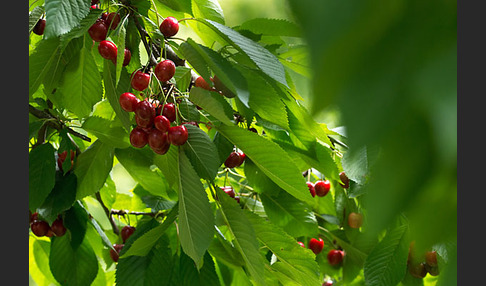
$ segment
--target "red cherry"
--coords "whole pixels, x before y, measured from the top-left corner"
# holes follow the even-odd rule
[[[39,35],[43,35],[45,29],[46,21],[45,19],[39,19],[35,26],[34,27],[32,31],[36,34]]]
[[[168,144],[166,145],[165,145],[161,148],[157,149],[153,149],[152,147],[152,149],[156,154],[163,155],[167,153],[170,148],[170,146],[172,145]]]
[[[329,191],[331,186],[329,180],[324,180],[326,181],[319,180],[314,184],[315,192],[317,196],[321,197],[326,196]]]
[[[121,231],[121,237],[123,241],[123,243],[135,232],[136,228],[132,226],[127,225],[123,227]]]
[[[239,205],[240,201],[240,197],[239,196],[235,196],[234,198],[237,202]]]
[[[341,250],[336,250],[334,249],[329,251],[327,257],[329,264],[333,265],[334,266],[339,265],[342,261],[344,256],[344,252]]]
[[[129,137],[131,145],[137,148],[141,148],[145,146],[148,142],[148,134],[140,127],[136,127],[130,132],[130,136]]]
[[[113,30],[115,30],[121,20],[121,19],[119,14],[115,12],[112,12],[108,14],[106,20],[106,25],[112,29]]]
[[[107,18],[109,13],[108,12],[104,12],[103,14],[102,12],[101,19],[105,21],[106,21]]]
[[[305,244],[303,242],[299,241],[298,240],[298,244],[302,247],[305,248]]]
[[[99,3],[99,0],[91,0],[91,5],[94,5]]]
[[[159,28],[160,32],[165,36],[163,37],[170,37],[176,35],[179,29],[179,25],[178,20],[173,17],[170,16],[164,19],[164,21],[160,24]]]
[[[152,120],[155,116],[155,109],[153,105],[147,100],[143,100],[138,102],[135,108],[135,114],[143,120]]]
[[[170,80],[174,75],[175,73],[176,67],[173,61],[167,59],[167,60],[162,61],[157,64],[154,69],[154,73],[157,78],[162,82],[166,82]]]
[[[363,215],[359,213],[351,212],[348,216],[348,225],[352,228],[360,228],[363,222]]]
[[[122,249],[124,246],[124,244],[113,244],[114,250],[110,248],[110,256],[114,262],[117,262],[119,258],[119,254]]]
[[[416,264],[408,264],[408,270],[411,275],[417,278],[423,278],[426,276],[427,272],[427,270],[425,266],[425,263],[418,263]]]
[[[154,123],[153,118],[148,119],[146,120],[141,118],[137,115],[135,115],[135,119],[137,126],[143,128],[143,129],[147,129],[149,130],[144,130],[147,132],[151,130],[154,125]]]
[[[332,286],[333,284],[334,283],[330,280],[325,281],[322,285],[323,286]]]
[[[227,158],[224,163],[225,167],[230,168],[234,168],[240,166],[242,161],[241,160],[240,154],[237,152],[231,152]]]
[[[318,240],[314,238],[311,238],[309,242],[309,246],[308,247],[317,255],[321,252],[324,246],[324,242],[321,237]]]
[[[148,136],[148,142],[149,146],[153,149],[162,149],[171,143],[169,143],[169,142],[167,133],[154,128],[150,132]]]
[[[155,128],[156,128],[162,132],[166,132],[168,131],[170,127],[170,122],[168,118],[162,115],[159,115],[154,118],[154,124]]]
[[[110,41],[104,40],[102,41],[101,41],[98,47],[98,50],[101,56],[106,59],[111,60],[116,60],[117,54],[117,49],[116,45],[112,42]]]
[[[105,21],[101,19],[98,19],[88,30],[88,32],[91,38],[96,42],[100,42],[106,39],[108,28],[106,25]]]
[[[31,222],[38,220],[38,212],[34,212],[30,217],[30,219],[29,223],[33,223]]]
[[[204,78],[202,76],[198,76],[200,77],[196,78],[195,82],[195,86],[198,87],[208,90],[211,90],[211,88],[208,82],[206,82]]]
[[[231,186],[224,186],[226,187],[221,187],[222,190],[231,197],[234,198],[235,198],[236,194],[234,190]]]
[[[51,225],[51,227],[50,227],[55,236],[59,237],[64,235],[66,231],[66,229],[64,225],[63,226],[63,222],[62,218],[58,217]]]
[[[40,220],[34,220],[30,225],[30,227],[32,231],[36,236],[40,237],[45,236],[47,235],[50,228],[48,223],[46,221]]]
[[[314,185],[312,182],[306,182],[307,185],[312,196],[315,197],[316,193]]]
[[[174,122],[176,119],[176,108],[174,104],[175,103],[166,103],[163,107],[162,111],[162,115],[166,117],[170,122]]]
[[[132,74],[131,85],[135,90],[141,91],[145,90],[148,86],[150,82],[150,75],[139,70],[137,71],[136,71]]]
[[[170,127],[168,131],[169,140],[171,144],[178,146],[185,144],[188,138],[188,133],[187,129],[184,125],[180,125],[178,126]]]
[[[136,108],[137,105],[140,101],[134,94],[129,92],[124,92],[126,93],[121,94],[119,98],[119,102],[122,109],[128,112],[134,112]]]
[[[124,59],[122,65],[122,66],[126,66],[130,63],[131,57],[131,51],[129,49],[125,48],[124,53]]]
[[[340,182],[340,185],[344,188],[349,188],[349,183],[350,183],[349,179],[345,173],[346,172],[343,172],[339,173],[339,176],[342,182],[342,185]]]

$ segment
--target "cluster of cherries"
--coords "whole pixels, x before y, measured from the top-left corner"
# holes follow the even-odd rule
[[[424,278],[428,272],[431,276],[435,276],[439,275],[438,263],[437,256],[437,252],[432,250],[425,252],[422,256],[418,256],[415,250],[415,240],[410,243],[408,258],[407,263],[408,272],[413,276],[417,278]]]
[[[66,229],[60,216],[55,220],[54,220],[50,226],[46,221],[40,218],[37,211],[30,216],[30,228],[32,232],[35,235],[39,237],[45,236],[50,237],[55,236],[59,237],[64,235],[66,233]]]
[[[128,225],[127,225],[122,228],[122,229],[120,233],[121,234],[122,242],[121,244],[113,244],[113,249],[110,248],[110,255],[111,259],[115,262],[118,262],[119,258],[120,251],[122,250],[127,239],[135,232],[136,228],[132,226]]]
[[[339,249],[332,249],[328,252],[327,257],[329,264],[333,266],[337,266],[341,264],[345,255],[344,251]],[[312,250],[315,255],[318,255],[323,250],[324,246],[324,242],[321,237],[317,239],[315,238],[310,238],[308,248]],[[305,244],[303,242],[299,241],[298,243],[301,247],[305,248]]]

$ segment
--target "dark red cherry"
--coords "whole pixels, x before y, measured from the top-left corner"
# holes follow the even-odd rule
[[[188,133],[187,129],[184,125],[180,125],[178,126],[170,127],[168,131],[169,140],[171,144],[178,146],[185,144],[188,138]]]
[[[43,35],[45,29],[46,21],[45,19],[39,19],[35,26],[34,27],[32,31],[36,34],[39,35]]]
[[[141,118],[139,119],[146,120],[152,120],[155,116],[155,109],[153,105],[147,100],[143,100],[139,102],[138,102],[135,108],[135,114]]]
[[[50,227],[55,236],[59,237],[64,235],[67,229],[65,227],[63,223],[63,221],[61,217],[58,217],[51,225],[51,227]]]
[[[308,245],[309,249],[311,249],[314,253],[314,254],[318,255],[322,250],[324,246],[324,242],[321,237],[320,239],[311,238]]]
[[[148,86],[150,82],[150,75],[139,70],[133,73],[131,79],[131,86],[136,90],[141,91],[145,90]]]
[[[160,24],[159,28],[160,32],[165,36],[163,37],[170,37],[176,35],[179,29],[179,25],[178,20],[173,17],[170,16],[164,19],[164,21]]]
[[[128,225],[127,225],[123,227],[121,231],[121,237],[124,244],[128,238],[135,232],[136,228],[132,226]]]
[[[100,42],[106,39],[108,28],[106,25],[105,21],[102,19],[98,19],[88,30],[88,32],[91,38],[96,42]]]
[[[46,221],[40,220],[34,220],[30,225],[30,227],[32,231],[35,235],[39,237],[46,236],[50,228],[48,223]]]
[[[315,197],[316,193],[314,185],[312,182],[306,182],[307,185],[312,196]]]
[[[318,180],[314,185],[315,191],[317,196],[321,197],[326,196],[329,191],[331,186],[329,180]]]
[[[98,46],[98,50],[101,56],[106,59],[111,60],[116,60],[117,54],[117,49],[116,45],[112,42],[107,40],[102,40]]]
[[[124,92],[126,93],[121,94],[119,98],[119,102],[122,109],[128,112],[134,112],[136,107],[140,100],[132,93],[128,92]]]
[[[154,118],[154,127],[163,132],[167,132],[168,131],[170,127],[170,122],[168,118],[162,115],[159,115]]]
[[[343,261],[344,253],[342,250],[338,250],[334,249],[329,251],[327,257],[329,264],[333,265],[334,266],[338,265]]]
[[[163,107],[162,111],[162,115],[166,117],[170,122],[174,122],[176,119],[176,106],[173,104],[175,103],[166,103]]]
[[[148,134],[140,127],[136,127],[130,132],[130,136],[129,137],[131,145],[137,148],[141,148],[145,146],[148,142]]]
[[[157,78],[162,82],[166,82],[170,80],[174,75],[175,73],[176,67],[173,61],[167,59],[167,60],[162,61],[157,64],[154,69],[154,73]]]
[[[156,150],[158,149],[162,149],[168,145],[170,145],[167,132],[163,132],[155,128],[153,128],[150,132],[148,136],[148,143],[151,148]]]

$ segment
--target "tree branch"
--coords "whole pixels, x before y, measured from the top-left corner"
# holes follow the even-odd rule
[[[96,192],[96,199],[98,200],[102,207],[109,220],[112,227],[114,233],[118,235],[120,232],[120,231],[117,224],[116,223],[111,214],[111,212],[104,204],[101,198],[101,196],[99,192]]]

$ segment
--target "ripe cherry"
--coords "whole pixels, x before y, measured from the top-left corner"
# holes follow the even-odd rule
[[[175,103],[166,103],[163,107],[162,111],[162,115],[166,117],[170,122],[174,122],[176,119],[176,106],[173,104]]]
[[[108,28],[106,25],[105,21],[102,19],[98,19],[88,30],[88,32],[91,38],[96,42],[100,42],[106,39]]]
[[[323,180],[325,181],[319,180],[314,184],[315,192],[317,196],[321,197],[326,196],[329,191],[331,186],[329,180]]]
[[[168,138],[167,132],[163,132],[155,128],[153,128],[150,132],[148,136],[148,143],[151,148],[156,150],[158,149],[162,149],[168,145],[170,144]]]
[[[363,220],[363,215],[359,213],[351,212],[348,216],[348,225],[352,228],[358,228],[362,226]]]
[[[332,280],[327,280],[321,285],[324,286],[332,286],[333,284]]]
[[[246,154],[240,151],[238,153],[240,157],[240,161],[239,165],[242,165],[246,158]]]
[[[135,232],[136,228],[132,226],[127,225],[123,227],[121,231],[121,237],[124,244],[128,238]]]
[[[124,246],[124,244],[113,244],[113,248],[116,250],[114,250],[110,248],[110,256],[114,262],[117,262],[119,258],[119,254],[122,249]]]
[[[196,78],[195,82],[195,86],[198,87],[208,90],[211,90],[211,88],[208,82],[206,82],[206,80],[201,76],[200,76]]]
[[[134,94],[129,92],[124,92],[126,93],[121,94],[119,98],[119,102],[122,109],[128,112],[134,112],[136,108],[137,105],[140,101]]]
[[[153,149],[152,147],[152,149],[156,154],[163,155],[167,153],[170,148],[171,145],[169,144],[164,145],[162,148],[157,149]]]
[[[342,185],[340,182],[340,185],[344,188],[349,188],[349,183],[350,183],[349,179],[345,173],[346,172],[343,172],[339,173],[339,176],[342,182]]]
[[[306,182],[307,185],[312,196],[315,197],[316,193],[314,184],[311,182]]]
[[[141,91],[145,90],[148,86],[150,82],[150,74],[142,72],[143,71],[137,70],[132,74],[131,81],[131,86],[136,90]]]
[[[45,19],[39,19],[37,23],[35,25],[32,31],[36,34],[39,35],[43,35],[45,29],[46,21]]]
[[[224,186],[226,187],[221,187],[222,190],[231,197],[234,198],[235,198],[236,194],[234,190],[231,186]]]
[[[176,67],[173,61],[167,59],[165,60],[160,62],[155,66],[154,71],[155,76],[162,82],[166,82],[170,80],[174,75],[175,73]]]
[[[120,16],[119,14],[115,12],[112,12],[108,14],[106,20],[106,25],[112,29],[113,30],[115,30],[116,29],[118,25],[121,20]]]
[[[339,265],[342,261],[344,256],[344,252],[342,250],[338,250],[334,249],[329,251],[327,257],[329,264],[333,265],[334,266]]]
[[[145,146],[148,142],[148,134],[140,127],[136,127],[130,132],[130,136],[129,137],[131,145],[137,148],[141,148]]]
[[[50,228],[48,223],[46,221],[40,220],[34,220],[30,225],[30,227],[32,231],[36,236],[40,237],[45,236],[47,235]]]
[[[185,144],[188,138],[188,133],[187,129],[184,125],[180,125],[178,126],[170,127],[168,131],[169,140],[171,144],[178,146]]]
[[[58,154],[58,156],[57,163],[60,170],[63,171],[62,164],[63,166],[65,159],[66,161],[67,154],[67,150],[64,150],[64,151]],[[70,150],[70,155],[71,167],[70,169],[71,171],[74,165],[74,160],[75,154],[73,150]]]
[[[63,222],[62,218],[58,217],[51,225],[51,227],[50,227],[55,236],[59,237],[64,235],[66,231],[66,229],[64,225],[63,226]]]
[[[305,244],[303,242],[299,241],[298,240],[298,244],[302,247],[305,248]]]
[[[117,49],[116,45],[112,42],[107,40],[102,40],[98,46],[98,50],[101,56],[106,59],[111,60],[116,60],[117,54]]]
[[[240,201],[240,197],[239,196],[235,196],[234,198],[237,202],[239,205]]]
[[[156,128],[162,132],[166,132],[168,131],[170,127],[170,122],[168,118],[162,115],[159,115],[154,118],[154,124],[155,128]]]
[[[130,63],[131,59],[131,51],[129,49],[125,48],[124,53],[124,59],[122,65],[122,66],[126,66]]]
[[[320,239],[311,238],[309,242],[309,243],[308,247],[313,251],[315,255],[318,255],[322,250],[324,246],[324,242],[321,237]]]
[[[417,278],[423,278],[426,276],[427,272],[426,268],[425,267],[425,263],[418,263],[414,264],[410,263],[408,265],[408,270],[411,275]]]
[[[240,154],[237,152],[231,152],[227,158],[224,163],[225,167],[230,168],[234,168],[240,166],[242,161],[241,162]]]
[[[170,16],[164,19],[164,21],[160,24],[159,28],[160,32],[165,36],[163,37],[170,37],[176,35],[179,29],[179,25],[178,20],[173,17]]]
[[[155,109],[153,105],[147,100],[142,100],[137,103],[134,113],[143,120],[152,120],[155,116]]]

